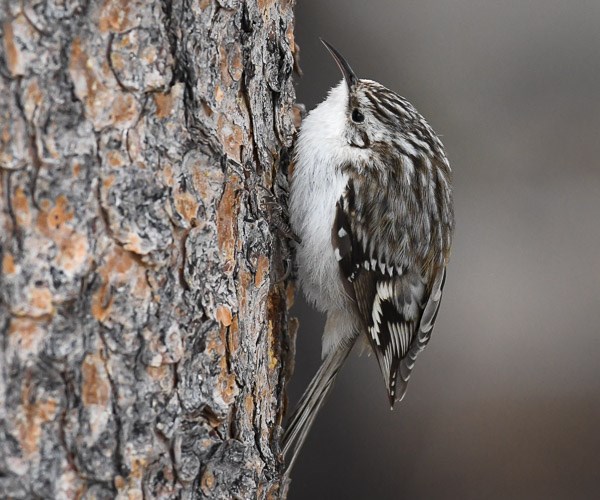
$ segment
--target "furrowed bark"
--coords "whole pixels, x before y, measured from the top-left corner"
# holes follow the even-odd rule
[[[285,167],[294,132],[292,71],[294,58],[293,0],[51,1],[26,0],[0,3],[0,406],[0,497],[89,498],[140,497],[227,498],[277,497],[283,494],[278,440],[284,405],[284,387],[293,355],[293,329],[288,329],[287,309],[294,291],[281,277],[285,275],[288,244],[276,231],[276,211],[269,195],[285,187]]]

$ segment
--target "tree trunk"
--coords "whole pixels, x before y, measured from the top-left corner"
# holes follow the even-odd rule
[[[17,0],[0,3],[0,464],[0,496],[16,498],[275,497],[285,494],[278,444],[285,397],[285,383],[293,355],[293,332],[288,331],[287,309],[294,291],[284,278],[289,244],[278,233],[277,205],[270,200],[269,191],[279,196],[285,186],[285,166],[294,133],[292,71],[294,63],[293,0],[53,1]]]

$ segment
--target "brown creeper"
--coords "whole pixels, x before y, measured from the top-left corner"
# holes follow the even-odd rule
[[[303,121],[295,150],[295,166],[291,182],[290,211],[292,228],[302,241],[297,250],[300,282],[306,297],[328,315],[322,341],[323,363],[304,394],[285,431],[283,448],[291,468],[319,409],[331,389],[337,373],[357,339],[361,336],[370,344],[382,372],[391,406],[403,397],[417,356],[429,340],[441,300],[454,223],[450,167],[440,140],[425,120],[408,101],[376,82],[357,78],[347,62],[331,45],[323,41],[345,77]]]

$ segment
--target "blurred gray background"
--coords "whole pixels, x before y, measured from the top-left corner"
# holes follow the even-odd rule
[[[444,298],[432,342],[418,360],[406,397],[391,413],[375,358],[354,354],[344,368],[294,470],[290,499],[572,499],[600,497],[600,478],[600,1],[540,0],[414,0],[410,1],[298,0],[296,38],[301,47],[301,66],[305,74],[298,84],[298,98],[311,110],[341,77],[317,37],[325,37],[345,55],[359,76],[375,79],[409,99],[441,135],[453,167],[457,226]],[[300,319],[296,373],[291,385],[291,400],[294,404],[318,366],[323,319],[298,297],[295,312]]]

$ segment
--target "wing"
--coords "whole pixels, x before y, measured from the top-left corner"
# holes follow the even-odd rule
[[[391,406],[403,397],[418,353],[424,348],[429,340],[438,311],[445,279],[445,269],[441,268],[428,279],[422,275],[421,270],[379,255],[366,241],[365,234],[371,234],[368,230],[369,225],[378,222],[365,220],[356,214],[356,193],[351,180],[338,203],[332,231],[332,242],[348,294],[355,299],[357,309],[372,348],[375,353],[387,387]]]

